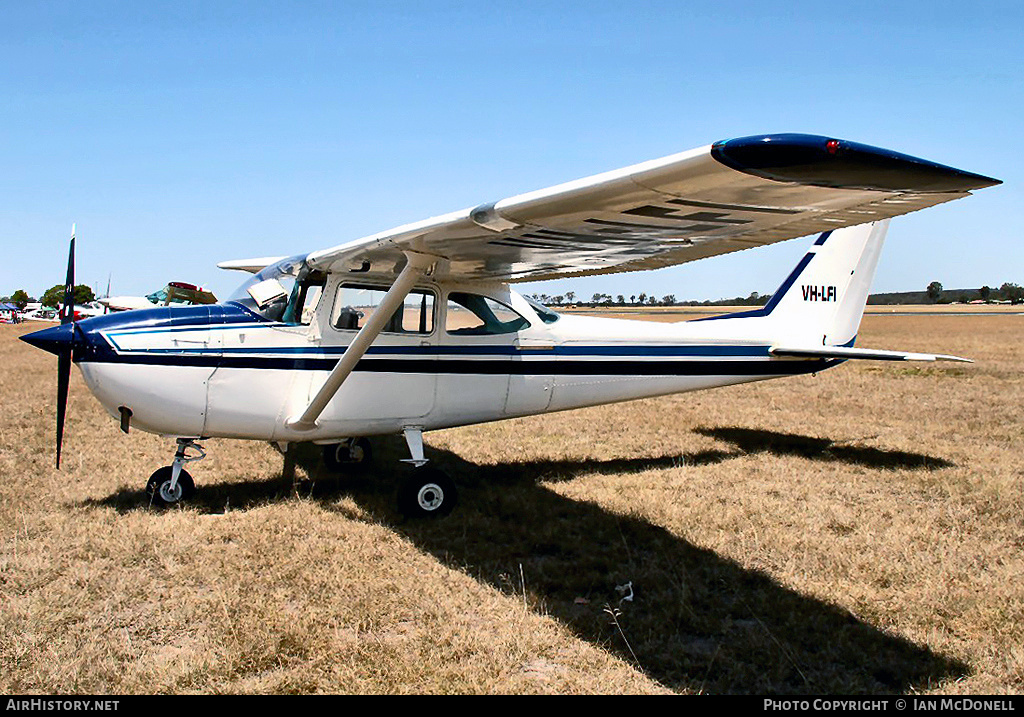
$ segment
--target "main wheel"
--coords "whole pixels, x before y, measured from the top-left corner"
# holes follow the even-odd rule
[[[323,446],[324,465],[332,472],[351,470],[355,467],[366,467],[372,460],[372,453],[370,442],[365,438],[362,437],[334,444],[328,444]]]
[[[399,485],[398,494],[398,506],[401,513],[409,518],[418,518],[441,517],[451,513],[457,502],[457,491],[454,483],[448,475],[438,469],[424,466],[413,470]]]
[[[159,507],[167,507],[185,501],[195,493],[195,484],[190,474],[184,468],[180,471],[177,483],[172,491],[171,486],[171,480],[173,471],[172,466],[166,466],[159,469],[152,474],[147,483],[146,492],[150,497],[150,504]]]

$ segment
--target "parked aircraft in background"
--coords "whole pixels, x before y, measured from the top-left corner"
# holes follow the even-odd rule
[[[38,321],[59,322],[61,317],[61,312],[62,308],[59,304],[57,308],[42,307],[33,309],[26,309],[21,315],[21,320],[32,321]],[[76,305],[73,308],[73,319],[76,321],[83,319],[102,315],[106,313],[106,309],[98,302],[89,302],[88,304]]]
[[[88,318],[104,315],[107,311],[106,307],[97,300],[83,304],[73,305],[73,316],[75,321]],[[58,313],[62,312],[62,306],[58,306]]]
[[[22,319],[28,321],[36,321],[59,322],[60,318],[58,309],[53,309],[44,307],[40,307],[25,311],[22,315]]]
[[[728,139],[698,149],[421,221],[322,250],[269,262],[265,259],[225,263],[256,272],[226,302],[181,308],[164,307],[88,319],[33,333],[22,339],[58,355],[57,458],[59,465],[68,378],[73,358],[93,392],[126,433],[130,426],[178,439],[174,461],[152,474],[147,485],[154,504],[170,505],[187,498],[195,484],[183,465],[206,455],[197,441],[209,436],[323,444],[329,466],[368,459],[370,436],[403,433],[413,469],[399,488],[399,508],[410,516],[442,515],[454,505],[456,484],[423,456],[423,431],[820,371],[850,359],[903,360],[965,360],[950,356],[867,349],[853,346],[890,218],[961,197],[1000,181],[891,151],[829,137],[785,134]],[[766,306],[738,313],[672,324],[557,314],[511,290],[510,283],[665,267],[821,232]],[[73,287],[73,237],[66,286]]]
[[[156,306],[179,306],[212,304],[217,302],[216,297],[211,293],[195,285],[182,282],[169,282],[163,289],[145,296],[126,296],[106,297],[96,300],[110,311],[121,311],[152,308]]]

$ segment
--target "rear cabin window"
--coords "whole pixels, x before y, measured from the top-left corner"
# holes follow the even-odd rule
[[[493,335],[513,333],[529,327],[529,322],[521,315],[509,307],[493,299],[481,295],[458,292],[453,292],[448,295],[446,310],[445,329],[449,335]]]
[[[387,290],[380,287],[358,284],[344,284],[339,287],[335,300],[331,320],[332,327],[341,330],[357,330],[362,328],[381,302]],[[383,332],[394,333],[431,334],[434,326],[434,296],[431,292],[421,289],[414,289],[409,293],[404,302],[385,325]]]

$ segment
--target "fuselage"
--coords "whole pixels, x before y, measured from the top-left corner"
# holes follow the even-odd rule
[[[131,411],[131,426],[162,435],[329,442],[344,437],[389,434],[411,426],[429,430],[819,371],[837,363],[831,360],[783,359],[769,355],[770,337],[758,335],[763,323],[739,319],[668,324],[632,320],[549,314],[534,306],[507,286],[423,284],[406,308],[418,321],[381,332],[310,432],[287,428],[285,419],[303,410],[358,332],[343,316],[351,280],[331,274],[324,283],[318,306],[302,321],[275,320],[238,301],[179,308],[166,307],[118,313],[77,322],[74,357],[90,389],[113,416],[120,418],[122,406]],[[463,326],[482,296],[506,320],[485,326]]]

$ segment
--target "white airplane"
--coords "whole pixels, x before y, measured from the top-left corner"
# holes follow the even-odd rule
[[[192,284],[181,282],[170,282],[160,290],[144,296],[120,296],[100,298],[96,301],[109,311],[123,311],[153,308],[155,306],[163,306],[174,305],[179,306],[216,303],[216,298],[212,293]]]
[[[80,304],[72,306],[74,320],[79,320],[104,315],[107,311],[106,307],[98,301],[93,301],[84,304]],[[62,314],[62,307],[58,306],[57,312]]]
[[[23,320],[30,321],[39,321],[56,322],[60,320],[56,309],[52,309],[40,307],[28,310],[22,315]]]
[[[58,355],[57,467],[72,355],[89,387],[126,433],[130,426],[178,439],[173,463],[154,472],[146,486],[153,504],[168,505],[187,499],[195,484],[183,465],[206,455],[197,440],[216,437],[324,444],[326,463],[333,467],[369,458],[368,436],[404,433],[413,467],[399,489],[399,508],[409,516],[444,515],[457,498],[453,480],[425,463],[423,431],[821,371],[851,359],[904,360],[966,360],[951,356],[855,348],[854,342],[890,218],[967,195],[1000,181],[859,143],[811,135],[783,134],[729,139],[698,149],[414,223],[327,249],[290,257],[226,262],[222,266],[255,272],[231,298],[219,304],[112,314],[38,331],[22,339]],[[672,324],[557,314],[510,289],[511,282],[654,269],[820,232],[808,251],[763,308]],[[66,285],[73,286],[73,237]]]

